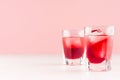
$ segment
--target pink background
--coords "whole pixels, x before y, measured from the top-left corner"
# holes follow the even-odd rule
[[[62,52],[61,35],[61,30],[64,29],[73,29],[71,28],[77,29],[82,28],[86,25],[114,25],[116,28],[115,38],[114,43],[114,47],[113,52],[116,53],[120,53],[120,4],[120,0],[0,0],[0,53],[5,53],[10,54],[8,53],[15,54],[13,53],[22,54],[28,53],[27,54],[33,53],[31,54],[52,53],[56,54]]]

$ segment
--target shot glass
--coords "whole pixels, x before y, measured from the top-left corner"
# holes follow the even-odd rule
[[[88,60],[88,70],[91,71],[107,71],[111,70],[111,60],[112,52],[113,42],[114,30],[114,26],[93,26],[89,27],[90,26],[86,27],[85,27],[84,31],[85,29],[86,46],[86,56]]]
[[[62,33],[62,37],[63,49],[64,55],[63,53],[64,56],[65,64],[70,65],[81,65],[83,59],[84,51],[84,30],[63,30]]]

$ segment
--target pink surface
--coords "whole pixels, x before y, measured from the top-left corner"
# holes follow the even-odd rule
[[[114,25],[116,28],[115,38],[114,43],[114,47],[113,52],[116,53],[120,53],[120,27],[120,4],[119,6],[120,0],[0,0],[0,53],[61,53],[62,51],[61,34],[61,30],[64,29],[73,29],[71,28],[77,29],[82,28],[87,25]]]

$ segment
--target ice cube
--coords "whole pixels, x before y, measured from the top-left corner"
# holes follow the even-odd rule
[[[63,43],[68,47],[71,46],[71,38],[68,38],[64,37],[63,39]]]
[[[106,34],[109,35],[114,35],[114,26],[110,26],[106,31]]]
[[[77,46],[81,46],[82,45],[81,40],[80,38],[73,38],[72,45]]]
[[[77,34],[81,37],[84,37],[84,30],[82,30]]]
[[[73,47],[71,46],[76,47],[80,47],[82,44],[81,40],[82,42],[81,38],[77,37],[70,37],[68,38],[64,38],[63,41],[67,48],[68,47]]]
[[[90,42],[92,44],[94,44],[104,40],[108,38],[108,36],[89,36]]]

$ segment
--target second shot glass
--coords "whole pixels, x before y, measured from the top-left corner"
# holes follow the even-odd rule
[[[84,45],[85,47],[84,40],[84,30],[63,30],[62,33],[62,39],[63,47],[64,55],[63,53],[65,62],[67,65],[80,65],[82,63],[84,52]]]
[[[107,71],[111,70],[111,62],[112,52],[113,42],[114,30],[114,26],[93,26],[91,27],[85,27],[85,31],[86,43],[86,54],[88,61],[88,67],[89,71]]]

